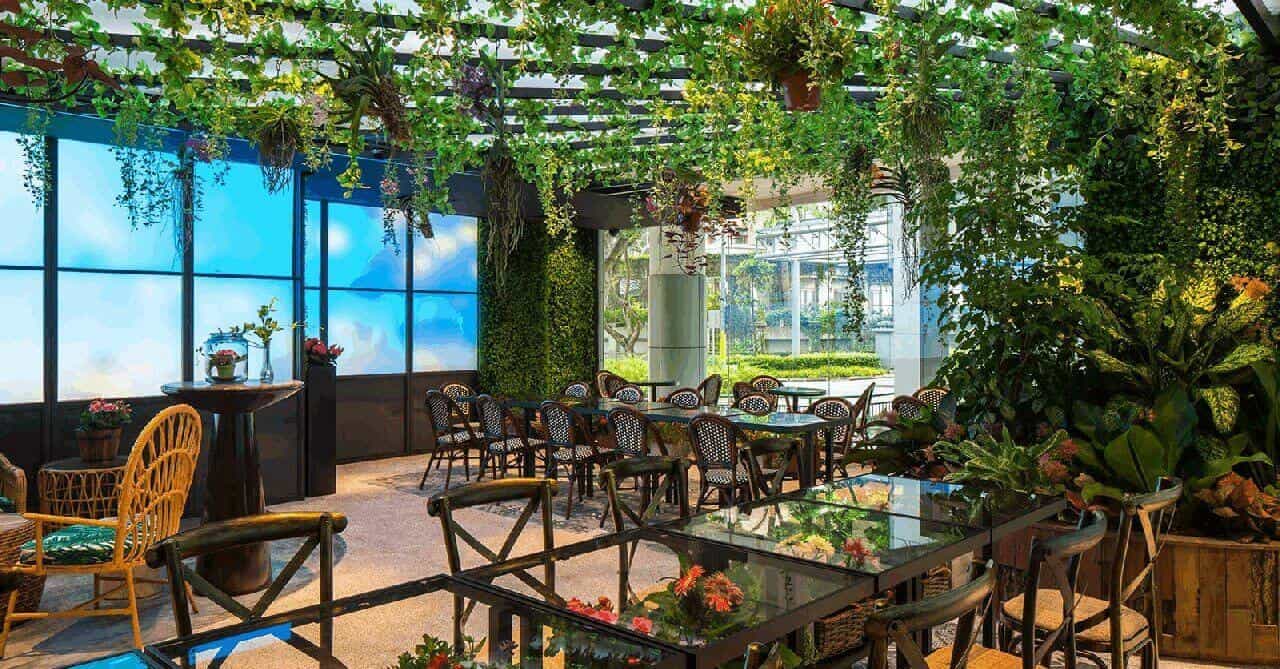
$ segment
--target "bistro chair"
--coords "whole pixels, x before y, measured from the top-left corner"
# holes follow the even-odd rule
[[[757,436],[750,436],[745,445],[745,450],[751,457],[747,459],[751,464],[754,485],[761,494],[770,495],[781,492],[781,481],[789,471],[794,471],[798,461],[798,446],[794,439],[765,434]],[[766,416],[777,411],[777,396],[769,393],[750,392],[737,399],[734,406],[743,411],[754,416]],[[762,465],[761,461],[780,460],[782,465],[777,467]]]
[[[1166,533],[1173,520],[1174,508],[1182,493],[1182,481],[1170,478],[1160,480],[1155,492],[1128,496],[1122,503],[1113,558],[1107,578],[1107,600],[1077,594],[1074,610],[1076,643],[1079,654],[1102,666],[1100,655],[1110,655],[1111,667],[1124,667],[1129,655],[1140,651],[1143,669],[1157,667],[1159,662],[1160,610],[1154,603],[1159,601],[1154,566],[1162,549]],[[1002,614],[1016,625],[1027,628],[1024,617],[1043,616],[1032,626],[1040,636],[1050,631],[1057,619],[1052,612],[1064,609],[1061,591],[1040,587],[1033,595],[1018,595],[1004,604]],[[1143,560],[1136,572],[1130,561],[1137,559],[1129,549],[1136,535],[1142,538]],[[1131,608],[1140,599],[1142,610]]]
[[[467,399],[476,396],[475,390],[463,383],[454,382],[444,385],[440,390],[460,406],[459,416],[465,421],[471,424],[472,430],[480,430],[479,422],[473,414],[473,408],[471,402]]]
[[[925,403],[935,412],[940,408],[943,402],[950,393],[949,389],[942,387],[923,387],[913,393],[913,397]]]
[[[743,396],[752,393],[757,392],[750,383],[740,381],[734,383],[731,388],[731,392],[735,403]]]
[[[715,406],[718,404],[722,386],[722,377],[718,374],[710,374],[697,386],[696,390],[702,399],[705,406]]]
[[[479,445],[481,441],[471,423],[466,421],[458,404],[448,395],[442,391],[428,390],[426,400],[429,415],[431,419],[434,447],[427,467],[420,482],[419,489],[423,489],[433,465],[438,466],[439,461],[448,460],[446,476],[445,487],[448,490],[455,461],[460,453],[463,464],[465,480],[470,480],[470,468],[471,450]]]
[[[635,404],[644,400],[644,392],[637,386],[630,384],[626,384],[618,387],[612,394],[611,397],[618,401],[631,404]]]
[[[752,496],[752,472],[743,462],[738,445],[738,430],[730,421],[722,416],[711,414],[702,414],[693,418],[688,426],[689,439],[696,457],[696,465],[699,471],[700,490],[694,512],[698,513],[710,491],[714,489],[720,493],[720,507],[732,506],[741,501],[749,501]]]
[[[671,490],[678,505],[680,518],[687,518],[690,514],[687,491],[688,481],[687,476],[689,463],[685,458],[665,456],[640,456],[616,461],[602,466],[600,482],[607,494],[616,532],[623,532],[627,518],[638,527],[647,527]],[[619,481],[626,479],[648,479],[653,485],[641,486],[642,494],[639,508],[633,508],[624,501],[619,494]]]
[[[773,376],[761,374],[751,379],[749,383],[754,390],[758,392],[767,393],[783,385],[782,381]]]
[[[769,393],[761,392],[749,392],[735,399],[734,407],[755,416],[764,416],[773,413],[777,410],[777,396]]]
[[[167,407],[149,421],[135,441],[118,486],[119,500],[117,517],[104,519],[29,514],[25,517],[35,523],[35,539],[22,546],[19,561],[11,570],[24,575],[91,574],[95,581],[95,597],[68,610],[55,612],[15,612],[19,590],[11,591],[0,639],[0,658],[13,622],[34,619],[115,615],[130,617],[134,646],[142,648],[135,585],[134,569],[144,563],[146,550],[178,530],[201,448],[202,426],[199,412],[186,404]],[[97,609],[97,605],[123,588],[128,600],[125,608]],[[105,575],[118,575],[124,583],[101,593],[98,585]],[[62,528],[50,532],[51,525]]]
[[[560,392],[561,397],[576,399],[588,399],[591,395],[591,388],[590,384],[584,381],[574,381],[566,385]]]
[[[858,409],[855,405],[851,405],[846,399],[838,397],[823,397],[812,403],[807,409],[807,413],[829,420],[838,419],[849,419],[850,423],[837,426],[832,429],[833,465],[839,469],[843,477],[849,477],[847,466],[843,459],[849,449],[854,431]],[[818,431],[816,442],[825,445],[826,431]],[[864,390],[864,397],[859,399],[861,403],[866,395]],[[825,448],[823,448],[823,456],[825,459]]]
[[[923,401],[911,396],[902,395],[894,398],[891,403],[891,409],[897,414],[900,419],[913,420],[919,420],[932,411],[927,404]]]
[[[543,402],[540,407],[541,420],[550,449],[553,471],[556,475],[561,467],[566,468],[569,487],[566,499],[566,519],[571,515],[575,486],[580,500],[585,499],[592,468],[604,458],[611,455],[611,451],[601,451],[596,443],[591,439],[589,429],[581,415],[574,412],[565,404],[549,400]]]
[[[553,480],[538,478],[510,478],[505,480],[471,483],[435,495],[428,501],[428,514],[440,520],[450,573],[455,574],[463,570],[459,544],[459,539],[485,560],[485,564],[490,565],[506,561],[535,511],[540,511],[542,527],[542,551],[551,551],[555,548],[552,514],[552,499],[558,492],[558,483]],[[520,501],[527,503],[498,550],[491,549],[458,523],[453,516],[454,511],[484,505]],[[554,602],[559,598],[554,592],[555,570],[553,560],[544,561],[543,582],[522,569],[511,574]],[[477,601],[473,599],[464,606],[462,598],[456,595],[453,600],[454,640],[455,647],[462,647],[465,623]]]
[[[854,443],[860,443],[869,439],[868,427],[871,417],[871,406],[876,385],[873,381],[864,390],[855,402],[852,409],[853,421],[850,445]]]
[[[656,425],[642,413],[631,407],[624,406],[614,408],[607,416],[606,420],[614,445],[614,456],[626,459],[647,457],[651,455],[650,443],[656,443],[659,453],[663,456],[668,456],[668,450],[664,440]],[[638,488],[648,485],[652,480],[636,479]],[[600,519],[600,528],[604,525],[608,513]],[[619,475],[618,479],[626,478]]]
[[[698,408],[703,405],[703,399],[698,390],[686,387],[677,389],[673,391],[664,398],[664,401],[683,409],[693,410]]]
[[[480,464],[480,470],[476,480],[483,479],[486,465],[490,467],[494,478],[498,478],[499,464],[502,477],[506,477],[512,455],[516,456],[523,465],[527,458],[536,458],[536,450],[542,448],[546,443],[542,440],[528,437],[507,408],[491,396],[483,394],[476,398],[476,404],[483,429],[483,441],[485,445]]]
[[[596,373],[596,380],[597,397],[608,398],[613,397],[618,388],[629,383],[626,379],[612,372],[605,370],[601,370]]]
[[[262,514],[204,524],[162,540],[146,551],[146,564],[154,569],[168,568],[173,612],[179,638],[193,633],[188,597],[188,588],[210,599],[245,623],[259,620],[310,556],[319,549],[319,598],[322,605],[333,601],[334,536],[347,528],[348,520],[343,514],[322,512],[263,513]],[[185,564],[184,560],[203,556],[227,549],[290,539],[304,540],[298,550],[276,576],[252,607],[247,607],[209,582]],[[295,634],[289,643],[319,660],[332,652],[332,619],[322,618],[319,650],[309,641]]]

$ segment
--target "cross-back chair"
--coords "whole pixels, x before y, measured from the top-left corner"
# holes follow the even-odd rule
[[[566,498],[566,519],[571,515],[575,488],[580,500],[585,499],[587,485],[590,481],[591,469],[613,452],[602,451],[591,437],[587,424],[581,415],[572,411],[568,406],[560,402],[548,400],[540,405],[540,418],[549,448],[552,465],[552,472],[558,475],[560,468],[566,468],[569,488]]]
[[[426,402],[431,422],[434,447],[429,462],[420,482],[419,489],[423,489],[433,466],[447,459],[445,489],[450,486],[455,461],[460,454],[463,462],[465,479],[470,480],[470,467],[471,451],[479,446],[481,440],[471,423],[466,420],[458,403],[444,392],[432,389],[427,391]]]
[[[705,406],[714,406],[718,403],[722,387],[722,377],[718,374],[711,374],[699,383],[696,389],[702,399]]]
[[[690,516],[687,489],[687,478],[688,462],[685,458],[666,456],[640,456],[617,461],[603,465],[600,480],[607,494],[616,532],[623,532],[627,518],[638,527],[645,527],[651,524],[651,520],[667,497],[667,491],[673,490],[681,519]],[[641,501],[638,508],[634,508],[619,496],[619,481],[638,478],[649,479],[655,484],[642,486]]]
[[[333,601],[334,536],[347,528],[347,517],[338,513],[315,512],[263,513],[262,514],[205,524],[167,538],[146,550],[146,563],[153,568],[167,568],[172,596],[172,607],[179,637],[186,637],[193,633],[188,603],[188,586],[245,622],[261,619],[289,582],[314,552],[319,551],[319,598],[322,605]],[[205,579],[185,564],[184,560],[238,547],[287,539],[304,539],[298,550],[274,579],[252,607],[247,607]],[[287,642],[321,662],[332,654],[332,618],[321,618],[320,647],[296,634]]]
[[[536,478],[510,478],[502,480],[470,483],[435,495],[428,501],[428,514],[440,520],[450,573],[455,574],[463,570],[459,539],[491,565],[507,560],[535,511],[540,511],[542,530],[542,551],[551,551],[555,547],[552,514],[552,499],[558,492],[558,484],[555,480]],[[525,506],[500,547],[495,552],[457,522],[454,516],[455,511],[482,505],[524,501]],[[543,562],[544,573],[542,582],[524,570],[513,571],[512,575],[528,585],[540,594],[555,601],[558,597],[554,591],[555,568],[553,560]],[[464,605],[462,598],[456,595],[453,600],[454,612],[454,647],[461,647],[463,640],[463,630],[476,602],[472,600]]]
[[[560,396],[575,399],[588,399],[592,392],[590,384],[585,381],[574,381],[567,384],[560,392]]]
[[[644,392],[637,386],[628,383],[620,386],[614,390],[611,396],[614,400],[632,404],[638,403],[644,400]]]
[[[1128,496],[1122,502],[1113,555],[1107,580],[1107,599],[1076,595],[1074,627],[1078,654],[1101,666],[1100,655],[1109,655],[1112,667],[1124,667],[1130,654],[1139,653],[1144,669],[1158,667],[1160,618],[1155,566],[1173,519],[1174,508],[1182,493],[1182,482],[1176,479],[1168,478],[1159,481],[1155,492]],[[1063,595],[1055,589],[1039,588],[1034,595],[1018,595],[1004,604],[1002,614],[1016,625],[1023,626],[1026,617],[1060,608]],[[1043,616],[1033,627],[1040,634],[1046,634],[1054,619]],[[1131,548],[1137,538],[1141,539],[1141,556],[1134,555]],[[1142,559],[1140,568],[1134,569],[1130,560]]]
[[[476,398],[476,405],[483,431],[482,439],[484,446],[477,480],[483,479],[486,465],[489,466],[494,478],[498,478],[499,471],[505,478],[512,456],[516,457],[522,465],[527,458],[536,458],[536,450],[541,448],[546,444],[543,440],[532,438],[525,434],[522,424],[516,421],[508,408],[491,396],[483,394]]]
[[[781,380],[773,376],[761,374],[752,378],[749,383],[755,391],[765,393],[775,389],[783,385]]]
[[[880,610],[870,614],[865,624],[865,631],[870,647],[867,669],[889,669],[888,648],[891,641],[895,647],[899,665],[915,669],[1011,669],[1019,666],[1018,658],[976,645],[983,620],[989,608],[994,586],[995,569],[993,563],[987,562],[983,573],[966,584],[929,598]],[[917,641],[916,634],[953,620],[957,622],[952,645],[939,648],[926,657]]]
[[[145,552],[157,542],[177,532],[194,474],[201,446],[202,426],[198,411],[185,404],[165,408],[147,423],[134,443],[118,486],[119,498],[117,518],[100,519],[26,513],[25,517],[35,523],[35,539],[22,546],[18,563],[11,570],[27,575],[92,574],[95,582],[95,597],[66,611],[16,612],[18,589],[10,593],[0,641],[0,658],[13,622],[32,619],[117,615],[129,617],[135,646],[142,647],[133,569],[145,563]],[[123,588],[127,602],[125,608],[103,609],[94,607]],[[122,580],[121,584],[100,593],[99,583],[107,578]],[[50,526],[63,528],[50,532]]]
[[[703,405],[703,398],[697,389],[684,387],[674,390],[665,397],[665,401],[678,407],[691,410],[696,409]]]
[[[629,382],[623,377],[607,370],[601,370],[596,373],[597,396],[605,398],[611,398],[619,387],[625,385]]]
[[[783,646],[781,642],[775,643],[770,647],[757,642],[749,643],[744,659],[744,669],[782,669],[786,666],[783,660],[782,651]]]
[[[722,416],[710,414],[703,414],[693,418],[688,426],[689,440],[696,457],[696,465],[699,471],[700,489],[694,513],[699,511],[707,496],[713,488],[721,494],[721,507],[734,505],[740,501],[749,501],[752,496],[752,472],[743,461],[738,444],[738,430],[730,421]]]
[[[840,419],[850,419],[850,423],[837,426],[832,429],[832,451],[834,460],[833,465],[838,468],[844,477],[849,477],[849,472],[843,458],[848,452],[852,439],[857,408],[842,397],[823,397],[810,404],[806,412],[827,420]],[[824,430],[818,432],[818,442],[823,442],[826,437]]]

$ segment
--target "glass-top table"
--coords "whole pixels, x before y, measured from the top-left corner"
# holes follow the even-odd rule
[[[799,499],[770,500],[700,515],[663,526],[664,531],[747,549],[830,565],[875,576],[878,591],[887,590],[957,556],[972,552],[988,539],[986,533],[977,528],[874,510],[834,505]]]
[[[825,396],[826,392],[822,388],[784,385],[767,391],[770,393],[785,398],[792,412],[796,412],[799,410],[798,403],[799,397],[812,398]]]
[[[656,644],[687,656],[695,667],[713,667],[741,656],[748,642],[776,640],[873,593],[874,577],[803,561],[642,528],[458,574],[459,580],[519,601],[542,602],[574,616],[605,621],[625,631],[643,634]],[[549,584],[541,579],[545,563],[554,563],[556,575]]]

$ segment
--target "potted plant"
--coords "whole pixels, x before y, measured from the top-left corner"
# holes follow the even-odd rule
[[[77,444],[81,459],[86,462],[98,462],[111,461],[117,456],[123,425],[132,422],[132,408],[126,402],[95,399],[81,412],[79,425],[76,430]]]
[[[742,26],[737,42],[743,64],[749,74],[775,82],[783,88],[785,104],[789,110],[813,111],[821,105],[821,81],[838,77],[843,68],[843,55],[846,51],[846,35],[830,6],[830,0],[774,0],[756,7],[751,17]]]
[[[273,101],[254,110],[249,116],[250,121],[245,134],[257,145],[264,186],[272,193],[279,192],[289,185],[296,153],[306,144],[304,133],[308,126],[304,109],[282,101]]]
[[[281,325],[272,315],[277,309],[276,305],[279,299],[273,297],[269,303],[260,306],[257,313],[258,323],[246,322],[239,328],[246,334],[252,334],[258,339],[259,345],[263,350],[263,364],[259,379],[261,383],[272,383],[274,379],[274,373],[271,363],[270,344],[274,334],[286,330],[285,326]],[[289,324],[289,328],[297,327],[297,323]],[[232,328],[234,332],[237,328]]]

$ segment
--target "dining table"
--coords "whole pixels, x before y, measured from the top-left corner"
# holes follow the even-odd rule
[[[791,411],[794,412],[799,412],[799,398],[815,398],[824,396],[828,393],[821,388],[800,386],[793,386],[785,384],[766,392],[785,399]]]

